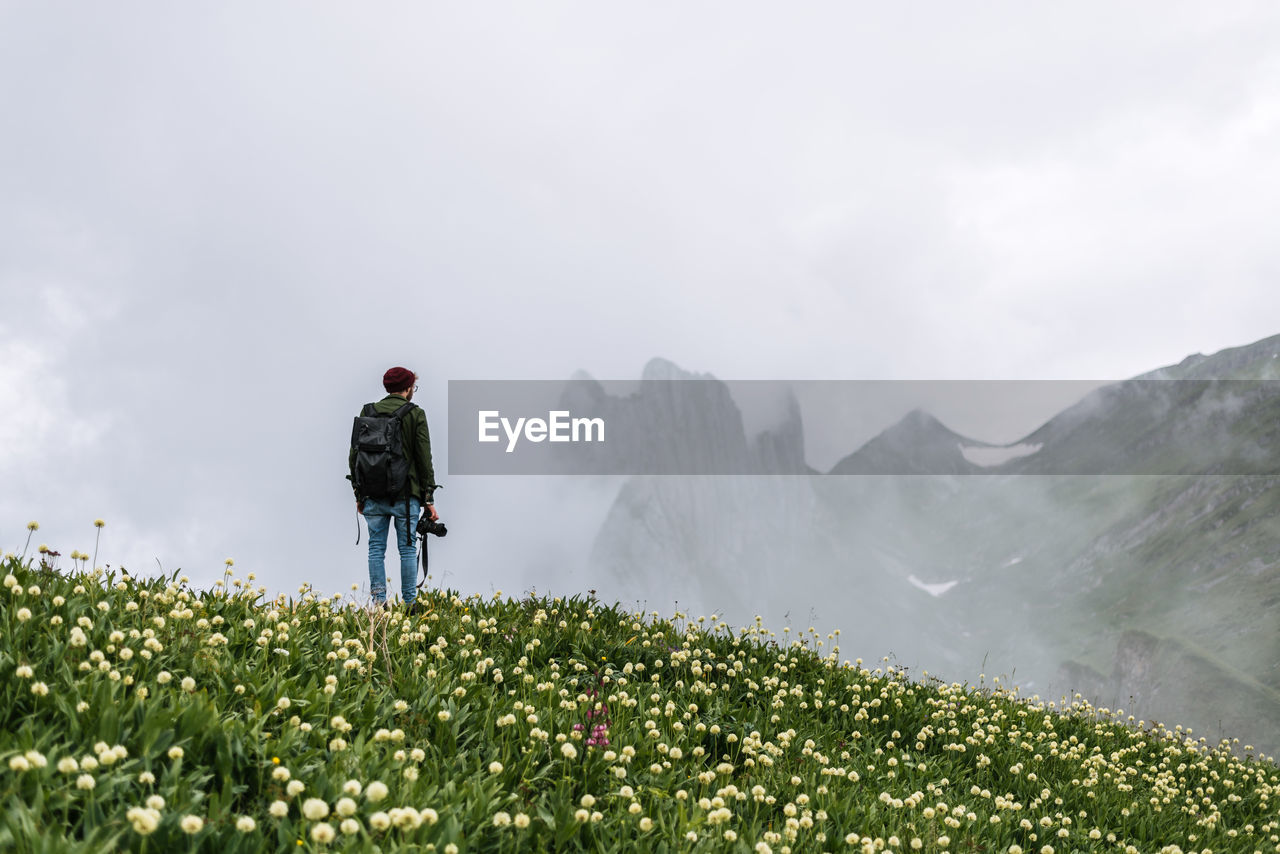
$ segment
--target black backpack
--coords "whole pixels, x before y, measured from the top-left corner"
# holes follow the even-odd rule
[[[407,402],[394,412],[386,414],[377,413],[373,403],[367,404],[353,422],[351,444],[356,453],[353,475],[354,486],[359,495],[382,500],[409,498],[410,462],[403,440],[402,420],[416,405]]]

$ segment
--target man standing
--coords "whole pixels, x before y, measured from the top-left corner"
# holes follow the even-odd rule
[[[417,375],[404,367],[393,367],[384,374],[383,385],[388,394],[380,401],[366,405],[356,419],[349,459],[349,469],[358,511],[365,517],[368,529],[368,565],[371,596],[376,606],[387,607],[385,560],[388,533],[393,519],[399,553],[402,597],[412,613],[415,609],[417,569],[416,526],[423,506],[433,521],[439,519],[432,500],[436,485],[431,457],[429,432],[425,412],[411,402],[416,389]],[[400,429],[397,437],[393,425],[398,421]]]

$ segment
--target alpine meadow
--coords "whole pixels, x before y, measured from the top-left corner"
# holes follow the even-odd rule
[[[504,597],[427,591],[418,614],[364,610],[346,596],[301,587],[297,597],[266,598],[253,577],[230,578],[199,591],[178,575],[146,578],[88,567],[89,556],[76,551],[69,570],[43,545],[38,559],[6,555],[0,611],[0,849],[13,852],[188,851],[518,852],[522,851],[925,852],[1026,854],[1280,851],[1280,767],[1237,742],[1208,743],[1194,734],[1069,697],[1057,702],[1021,697],[998,679],[963,685],[841,658],[840,631],[775,634],[759,620],[743,628],[701,617],[630,612],[589,595]]]

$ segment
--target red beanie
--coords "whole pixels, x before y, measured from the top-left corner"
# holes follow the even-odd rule
[[[393,367],[385,372],[383,379],[384,388],[389,393],[406,391],[413,387],[417,376],[411,371],[403,367]]]

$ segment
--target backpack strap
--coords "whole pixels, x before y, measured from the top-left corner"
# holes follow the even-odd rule
[[[364,406],[361,412],[361,417],[369,417],[376,414],[375,408],[375,404],[371,402]]]
[[[405,503],[406,529],[405,536],[405,546],[413,544],[415,537],[415,529],[417,520],[410,517],[411,501],[410,485],[412,478],[413,461],[408,447],[405,447],[405,455],[410,467],[410,475],[406,478],[404,499]],[[407,401],[390,416],[398,422],[416,406],[412,403]]]

